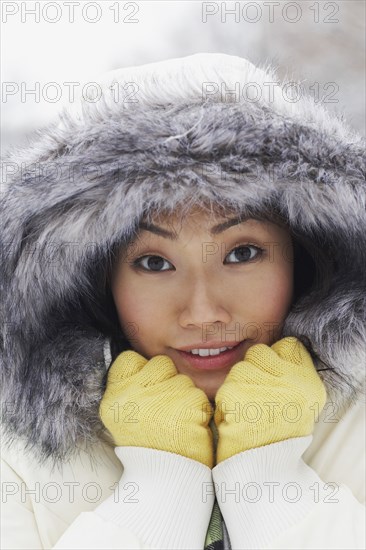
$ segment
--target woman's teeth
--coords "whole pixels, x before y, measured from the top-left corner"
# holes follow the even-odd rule
[[[193,349],[189,352],[196,355],[205,356],[212,356],[217,355],[229,349],[229,350],[233,348],[234,346],[232,347],[224,347],[216,349]]]

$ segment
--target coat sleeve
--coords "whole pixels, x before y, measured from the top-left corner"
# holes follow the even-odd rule
[[[2,456],[1,461],[1,513],[0,548],[4,550],[49,550],[49,546],[44,544],[42,537],[42,531],[37,522],[37,515],[42,512],[35,513],[31,500],[28,496],[24,498],[20,494],[28,495],[29,489],[25,483]],[[53,548],[70,549],[74,548],[97,549],[107,548],[114,549],[140,549],[144,548],[135,535],[122,528],[118,528],[115,524],[103,521],[95,512],[83,512],[75,520],[66,531],[63,538],[64,543],[59,545],[59,541]],[[23,493],[18,489],[24,486]],[[52,525],[47,528],[52,529]]]
[[[219,505],[228,530],[232,549],[291,549],[295,548],[308,549],[365,549],[365,505],[359,502],[345,484],[324,483],[315,471],[304,462],[302,456],[312,441],[313,435],[287,440],[261,447],[248,450],[233,456],[213,468],[214,485]]]
[[[153,449],[134,447],[116,447],[115,452],[124,465],[123,474],[112,495],[100,504],[91,512],[81,512],[64,532],[53,547],[55,550],[108,549],[158,549],[165,548],[176,549],[180,548],[191,549],[203,548],[206,534],[214,502],[211,469],[196,461],[175,454]],[[13,498],[6,500],[2,494],[2,524],[1,547],[5,550],[20,549],[45,550],[31,503],[27,504]],[[2,459],[2,485],[9,493],[13,483],[15,489],[22,481],[8,464]]]
[[[1,542],[0,547],[5,550],[26,549],[38,550],[43,548],[32,506],[28,498],[22,501],[19,495],[19,487],[21,486],[22,480],[2,457],[1,462],[1,536]]]

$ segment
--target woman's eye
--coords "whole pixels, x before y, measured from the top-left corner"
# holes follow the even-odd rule
[[[133,266],[144,271],[155,272],[159,272],[168,271],[174,269],[171,263],[166,260],[162,257],[157,255],[145,255],[145,256],[138,258],[132,262]],[[254,245],[242,245],[232,250],[226,257],[224,263],[247,263],[260,257],[263,253],[264,250]]]
[[[247,262],[257,258],[261,256],[264,250],[254,245],[242,245],[234,249],[226,256],[225,263],[236,263]],[[252,254],[250,249],[253,249],[257,252],[254,254]],[[227,262],[227,259],[231,257],[232,261]]]
[[[153,255],[147,255],[137,259],[133,263],[133,265],[139,268],[143,269],[147,271],[154,271],[159,272],[163,271],[167,271],[170,269],[163,269],[164,263],[171,266],[170,262],[159,256]]]

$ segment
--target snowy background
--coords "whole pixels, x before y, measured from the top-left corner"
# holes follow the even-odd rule
[[[270,61],[276,66],[280,77],[290,74],[304,84],[333,110],[344,113],[351,126],[365,136],[365,2],[361,0],[348,0],[333,2],[300,0],[296,2],[273,1],[241,2],[156,1],[136,2],[79,2],[1,2],[1,77],[2,81],[1,128],[4,149],[31,130],[44,126],[56,116],[62,104],[70,101],[70,89],[64,82],[90,82],[103,72],[118,68],[178,57],[200,52],[222,52],[246,57],[255,64]]]

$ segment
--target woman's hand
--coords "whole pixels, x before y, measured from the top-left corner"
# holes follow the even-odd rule
[[[219,435],[217,453],[217,463],[243,451],[288,439],[305,436],[312,433],[315,421],[324,407],[326,400],[326,389],[317,372],[310,355],[302,343],[296,337],[286,337],[275,343],[270,347],[265,344],[257,344],[248,349],[243,360],[234,365],[216,395],[215,400],[216,405],[214,419]]]
[[[103,423],[112,435],[117,446],[129,446],[146,447],[166,451],[188,457],[213,468],[213,435],[208,425],[213,414],[213,409],[204,392],[196,386],[188,376],[178,373],[173,361],[167,355],[158,355],[148,360],[135,351],[124,351],[116,358],[109,370],[106,390],[100,404],[99,413]]]

